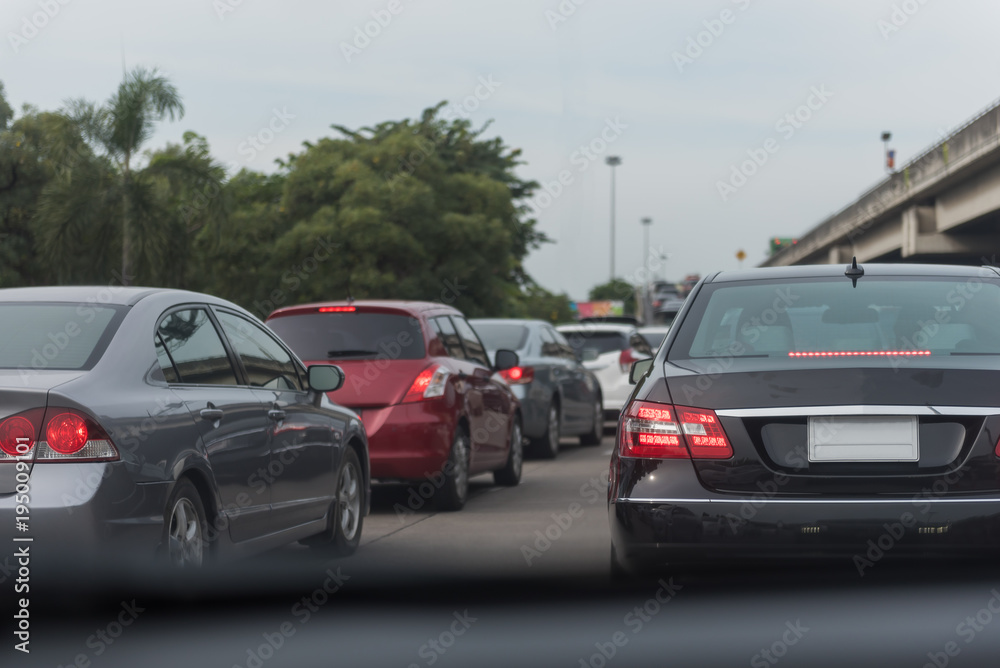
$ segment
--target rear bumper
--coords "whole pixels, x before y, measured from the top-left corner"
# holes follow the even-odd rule
[[[136,484],[122,462],[107,463],[61,464],[35,464],[28,482],[27,531],[18,530],[16,522],[24,517],[17,514],[18,500],[14,494],[0,495],[0,540],[14,546],[13,538],[30,538],[31,551],[38,561],[71,561],[83,558],[119,559],[134,557],[147,560],[156,553],[163,535],[163,513],[171,483]],[[5,566],[4,554],[0,552],[0,566]],[[5,571],[0,567],[0,580]]]
[[[455,417],[453,411],[443,400],[431,400],[360,411],[367,432],[372,479],[411,480],[423,479],[442,470],[449,453],[455,430]]]
[[[758,498],[637,499],[615,499],[609,505],[612,540],[620,559],[634,564],[692,562],[715,558],[765,559],[810,557],[844,559],[847,566],[857,568],[860,573],[884,558],[936,556],[960,557],[1000,553],[1000,498],[914,500],[814,500],[763,499]]]

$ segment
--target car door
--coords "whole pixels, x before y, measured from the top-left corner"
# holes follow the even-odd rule
[[[323,518],[329,509],[336,490],[335,465],[339,463],[341,453],[333,450],[342,446],[347,423],[340,419],[331,425],[331,416],[315,407],[307,390],[303,369],[281,343],[261,326],[240,314],[224,309],[215,309],[224,333],[237,355],[250,387],[264,405],[269,422],[270,455],[266,472],[266,481],[270,486],[271,513],[268,524],[271,533]]]
[[[451,319],[462,343],[467,361],[473,366],[470,381],[479,391],[482,399],[483,413],[479,427],[473,430],[472,440],[481,442],[484,453],[484,460],[488,460],[487,467],[500,466],[506,459],[508,447],[510,404],[509,390],[493,378],[493,370],[485,347],[474,330],[464,317],[452,315]]]
[[[571,422],[567,426],[567,431],[574,434],[585,432],[591,427],[593,412],[594,390],[592,377],[580,363],[565,337],[553,328],[547,326],[545,330],[553,340],[551,354],[560,360],[561,366],[560,384],[566,407],[566,413]]]
[[[168,311],[161,316],[155,336],[155,347],[161,369],[174,394],[183,402],[197,423],[222,506],[221,510],[233,541],[238,542],[264,535],[270,508],[270,487],[266,480],[270,455],[268,439],[269,422],[264,404],[253,390],[243,384],[207,305],[185,305]]]

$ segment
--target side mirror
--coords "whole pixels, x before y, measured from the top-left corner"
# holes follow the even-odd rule
[[[314,365],[308,367],[307,371],[308,375],[308,382],[311,389],[322,393],[335,391],[339,389],[343,386],[345,379],[345,373],[340,367],[332,365]]]
[[[495,356],[494,371],[504,371],[519,365],[519,357],[516,352],[509,350],[501,350],[496,351]]]
[[[633,385],[637,384],[638,380],[647,374],[652,367],[653,363],[653,359],[644,359],[633,362],[630,370],[629,379],[629,383]]]

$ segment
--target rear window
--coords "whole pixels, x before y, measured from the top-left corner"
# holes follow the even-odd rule
[[[0,303],[0,368],[72,370],[85,370],[91,368],[101,357],[120,321],[120,307],[86,304],[40,304]]]
[[[421,359],[425,357],[423,336],[418,319],[406,315],[356,312],[334,313],[315,313],[277,317],[266,323],[301,359],[314,361],[346,359]]]
[[[580,355],[586,350],[595,351],[598,355],[623,350],[629,347],[628,338],[623,332],[589,331],[585,329],[578,330],[562,331],[571,347]]]
[[[793,283],[765,282],[707,285],[682,325],[669,356],[672,360],[726,357],[821,358],[839,359],[987,355],[1000,355],[1000,288],[996,283],[979,279],[923,279],[891,277],[863,277],[854,288],[847,278],[810,280]]]
[[[487,348],[494,350],[510,350],[517,351],[524,347],[528,339],[529,329],[523,325],[504,323],[493,323],[480,321],[471,323],[473,327]]]

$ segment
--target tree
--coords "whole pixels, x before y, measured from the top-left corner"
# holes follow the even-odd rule
[[[635,287],[630,283],[620,278],[616,278],[611,281],[598,285],[591,289],[589,296],[590,301],[624,301],[624,313],[634,315],[636,310]]]

